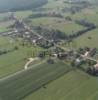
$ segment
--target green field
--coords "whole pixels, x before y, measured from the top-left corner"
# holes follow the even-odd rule
[[[38,61],[32,62],[27,70],[24,70],[24,67],[30,57],[34,58],[38,56],[39,52],[41,51],[41,52],[46,50],[53,51],[52,48],[48,49],[44,49],[36,45],[32,44],[29,42],[25,41],[21,38],[16,37],[16,38],[7,37],[0,36],[0,100],[98,100],[98,78],[94,76],[90,75],[78,68],[71,65],[71,59],[60,60],[56,58],[51,58],[55,61],[53,62],[55,63],[51,64],[46,60],[49,60],[49,56],[47,56],[43,59],[39,59]],[[28,24],[32,26],[30,27],[36,26],[40,26],[44,29],[55,30],[59,30],[63,32],[68,35],[75,33],[86,28],[88,28],[81,25],[75,23],[75,20],[84,20],[88,22],[94,23],[97,27],[97,28],[84,34],[79,36],[71,41],[61,40],[62,41],[57,44],[57,47],[69,48],[74,50],[75,49],[85,47],[97,48],[98,50],[98,7],[94,5],[84,9],[78,12],[78,11],[74,14],[73,15],[71,11],[66,11],[63,13],[62,9],[73,8],[81,5],[64,3],[64,0],[48,0],[48,4],[47,2],[46,4],[47,0],[27,0],[29,1],[23,0],[17,0],[15,3],[13,0],[9,0],[10,4],[7,9],[12,9],[14,5],[15,7],[13,8],[20,8],[25,10],[23,10],[14,12],[15,16],[19,19],[27,19],[24,21],[28,21],[27,25]],[[0,33],[5,32],[11,30],[8,26],[13,25],[14,21],[11,20],[7,21],[3,19],[9,17],[11,13],[7,12],[8,13],[0,13]],[[38,13],[53,13],[53,12],[62,14],[64,18],[52,17],[43,17],[31,18],[28,16]],[[81,66],[81,67],[85,69],[89,67],[88,63]],[[28,10],[23,8],[28,8],[28,5],[32,5],[32,8],[33,9]],[[71,17],[73,21],[70,21],[66,20],[66,17]],[[2,55],[2,51],[10,51],[8,52]],[[37,12],[33,7],[39,7]],[[97,55],[95,59],[98,59]],[[0,1],[0,5],[3,5],[1,3]],[[15,48],[19,48],[17,49],[15,51]],[[28,22],[31,21],[31,23]],[[33,1],[33,6],[32,4]],[[47,32],[48,33],[51,31]]]
[[[31,66],[32,67],[28,70],[25,70],[17,74],[13,75],[10,77],[5,79],[1,79],[0,82],[0,99],[3,100],[1,99],[6,100],[20,100],[24,97],[31,93],[37,89],[44,86],[42,85],[45,84],[55,79],[63,74],[69,72],[67,71],[71,70],[71,67],[63,62],[58,60],[57,61],[56,59],[54,64],[49,64],[45,61],[43,61],[39,64],[41,65],[34,65],[37,67]]]
[[[32,19],[32,24],[35,25],[42,25],[40,26],[44,25],[42,26],[49,29],[57,29],[61,31],[66,33],[67,34],[72,34],[80,30],[84,29],[84,27],[80,25],[76,24],[73,22],[68,21],[60,18],[57,18],[53,17],[55,18],[51,17],[41,17],[43,18],[38,18]]]
[[[87,46],[93,48],[98,48],[98,43],[97,45],[98,41],[98,29],[95,29],[95,30],[88,32],[81,36],[75,39],[76,46],[79,47],[83,47]],[[89,39],[90,36],[91,39]]]
[[[33,13],[31,10],[26,10],[28,11],[18,11],[14,13],[15,15],[18,19],[22,19],[26,18]]]
[[[9,30],[5,28],[0,28],[0,32],[5,32]]]
[[[46,88],[43,88],[43,87],[37,91],[33,93],[22,100],[98,100],[98,82],[97,78],[90,76],[83,72],[78,70],[74,70],[76,71],[72,71],[59,78],[51,83],[47,85],[46,84]]]
[[[11,30],[11,28],[7,28],[15,22],[13,21],[6,21],[4,22],[0,22],[0,32],[5,32]]]
[[[0,37],[0,50],[10,50],[14,48],[16,46],[20,49],[13,51],[9,52],[6,54],[0,55],[0,77],[3,77],[16,72],[23,69],[25,64],[26,64],[28,58],[32,56],[33,58],[33,54],[37,55],[35,54],[39,53],[37,52],[42,50],[42,48],[35,46],[33,46],[29,45],[24,47],[20,45],[22,41],[20,38],[18,41],[13,40],[12,38],[6,37]]]
[[[98,25],[98,19],[97,21],[98,15],[98,14],[96,10],[94,9],[86,9],[82,10],[82,11],[71,16],[69,16],[73,18],[71,19],[78,20],[82,20],[80,19],[84,20],[83,19],[89,22],[94,23],[96,24],[94,25]]]

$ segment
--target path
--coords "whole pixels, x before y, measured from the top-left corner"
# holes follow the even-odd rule
[[[27,70],[30,64],[35,61],[39,59],[38,57],[34,58],[29,58],[29,61],[25,64],[24,69]]]

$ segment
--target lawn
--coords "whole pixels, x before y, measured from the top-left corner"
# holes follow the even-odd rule
[[[31,94],[30,95],[23,99],[21,100],[98,100],[98,81],[96,77],[94,77],[90,76],[83,72],[79,70],[74,70],[76,71],[72,71],[59,78],[56,80],[45,86],[47,88],[43,88],[43,87],[37,91]]]

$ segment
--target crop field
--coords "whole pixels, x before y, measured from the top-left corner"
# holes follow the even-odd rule
[[[98,29],[95,29],[95,30],[88,32],[85,34],[75,39],[75,44],[76,42],[77,47],[83,47],[87,46],[93,48],[98,48],[98,43],[97,45],[98,41]]]
[[[33,100],[31,99],[36,100],[97,100],[98,98],[98,88],[97,83],[98,85],[98,80],[94,77],[92,77],[83,72],[79,70],[74,70],[76,71],[71,71],[63,76],[59,78],[51,83],[45,86],[47,88],[43,88],[43,87],[37,91],[33,93],[22,100]]]
[[[48,3],[42,6],[44,7],[41,8],[47,8],[45,9],[53,10],[57,11],[57,12],[62,10],[63,8],[68,7],[68,8],[72,6],[75,6],[67,3],[64,3],[65,0],[48,0]]]
[[[70,16],[75,20],[82,20],[80,19],[85,20],[89,22],[94,23],[97,25],[98,25],[98,19],[97,21],[98,16],[98,12],[96,10],[92,9],[85,9],[80,12],[75,14],[76,15]]]
[[[1,99],[6,100],[21,100],[21,99],[37,89],[41,87],[44,87],[45,84],[57,78],[58,76],[59,78],[62,74],[66,73],[72,69],[73,68],[69,67],[69,65],[64,63],[64,62],[57,60],[56,59],[54,64],[50,64],[45,61],[40,63],[39,65],[34,65],[37,67],[31,66],[31,68],[30,69],[21,71],[22,72],[16,73],[17,74],[10,76],[12,77],[5,78],[0,80],[0,99],[3,100]]]
[[[59,8],[63,8],[65,5],[63,2],[65,0],[56,0],[58,1],[54,0],[48,0],[48,3],[42,7],[44,8],[48,8],[57,10]],[[61,6],[62,4],[62,7]]]
[[[60,18],[56,18],[46,17],[41,17],[43,18],[38,18],[32,19],[32,24],[35,25],[40,25],[47,28],[52,29],[56,29],[66,33],[67,34],[72,34],[80,30],[84,29],[84,27],[80,25],[76,24],[73,22],[68,21]]]
[[[0,13],[0,20],[1,22],[4,18],[9,16],[9,13]]]
[[[27,17],[33,13],[32,11],[28,10],[26,11],[18,11],[14,13],[17,18],[19,19],[23,19]]]
[[[98,77],[88,73],[86,74],[87,68],[95,68],[93,64],[89,60],[97,60],[98,58],[97,49],[95,55],[90,59],[89,59],[90,55],[86,57],[83,56],[83,60],[87,63],[83,63],[80,67],[77,64],[77,67],[71,62],[74,61],[78,64],[78,58],[80,63],[82,62],[82,56],[78,57],[78,53],[80,56],[79,48],[83,48],[83,52],[86,51],[86,47],[94,48],[98,49],[98,7],[96,6],[98,2],[94,0],[87,0],[95,4],[94,6],[90,5],[87,1],[87,8],[83,2],[83,4],[79,3],[75,3],[65,2],[67,0],[32,0],[28,1],[24,0],[18,0],[15,2],[12,0],[8,7],[4,9],[10,9],[13,13],[17,19],[10,18],[12,13],[10,12],[4,13],[0,13],[0,33],[2,33],[11,30],[15,30],[18,32],[15,32],[9,36],[0,36],[0,100],[98,100]],[[27,70],[25,66],[28,63],[30,58],[37,58],[38,60],[30,62]],[[82,25],[77,24],[75,20],[83,20],[89,22],[87,23],[83,22]],[[76,52],[67,52],[67,49],[71,49],[73,51],[77,50]],[[96,25],[96,29],[92,29],[93,25],[94,24]],[[45,51],[49,52],[49,55],[43,55],[47,52],[42,52]],[[12,24],[14,28],[9,28]],[[59,34],[59,29],[61,32],[61,36]],[[49,17],[51,16],[57,16],[59,17]],[[91,30],[89,30],[92,22]],[[34,26],[42,26],[40,27],[33,27]],[[47,48],[48,45],[52,47]],[[50,36],[46,35],[50,33]],[[85,68],[85,71],[81,70]],[[85,30],[84,30],[88,28],[85,33]],[[15,8],[17,10],[14,12]],[[16,34],[19,32],[21,34]],[[62,33],[64,31],[65,35]],[[62,50],[64,47],[64,51]],[[42,15],[47,14],[44,16]],[[64,38],[61,37],[65,36]],[[38,13],[38,15],[35,14]]]
[[[15,22],[13,21],[7,21],[5,22],[0,22],[0,32],[5,32],[11,30],[11,28],[7,28]]]
[[[0,28],[0,32],[5,32],[9,30],[5,28]]]
[[[35,54],[35,56],[38,52],[39,51],[43,50],[42,49],[42,48],[35,46],[36,47],[32,46],[32,47],[28,45],[28,46],[23,47],[22,45],[21,47],[21,39],[20,39],[17,41],[13,40],[12,38],[6,37],[0,37],[0,50],[12,50],[14,51],[12,51],[2,55],[0,55],[0,77],[3,77],[16,72],[23,69],[25,64],[26,64],[27,60],[29,57],[33,57],[34,55],[32,54]],[[16,46],[18,47],[18,50],[13,50]]]

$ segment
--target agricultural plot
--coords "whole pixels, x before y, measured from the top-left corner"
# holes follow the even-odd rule
[[[5,32],[9,30],[5,28],[4,28],[1,27],[0,30],[0,32]]]
[[[18,11],[13,14],[19,19],[23,19],[26,18],[33,13],[32,11],[28,10],[26,11]]]
[[[48,0],[48,3],[47,4],[43,6],[43,8],[54,9],[55,10],[65,8],[63,7],[68,6],[66,3],[65,5],[63,1],[65,0],[56,0],[58,1],[54,0]],[[62,6],[61,7],[61,5],[62,5]]]
[[[4,50],[8,51],[9,49],[9,52],[5,54],[0,55],[0,78],[16,72],[20,70],[24,69],[24,65],[26,64],[27,60],[29,57],[33,57],[35,53],[36,56],[38,52],[44,49],[41,48],[36,46],[32,46],[28,44],[27,45],[29,46],[21,46],[22,41],[21,39],[17,40],[11,39],[13,38],[5,37],[0,37],[0,51],[6,51]],[[13,49],[15,48],[18,47],[18,49],[16,50]]]
[[[41,87],[44,87],[45,84],[59,77],[63,74],[66,73],[71,70],[71,67],[67,64],[64,63],[64,62],[57,60],[56,59],[54,64],[50,64],[45,61],[41,63],[38,65],[35,66],[37,67],[31,66],[31,68],[30,69],[22,71],[16,74],[11,76],[12,77],[1,79],[0,82],[0,99],[3,100],[1,99],[6,100],[20,100],[24,97],[31,93],[32,92],[33,92],[37,89]]]
[[[32,24],[35,25],[40,25],[51,30],[51,29],[55,29],[59,30],[63,32],[65,32],[65,34],[72,34],[80,30],[84,29],[84,27],[80,25],[76,24],[73,22],[68,21],[64,19],[58,18],[44,17],[42,18],[40,18],[32,19]]]
[[[71,16],[73,18],[71,19],[78,20],[85,20],[89,22],[94,23],[96,25],[98,25],[98,19],[97,21],[98,16],[98,12],[94,9],[86,9],[82,10],[82,11]]]
[[[14,12],[15,15],[19,21],[20,22],[21,19],[27,19],[29,25],[33,26],[40,26],[44,29],[55,30],[59,30],[70,36],[70,37],[67,39],[71,41],[66,41],[61,39],[61,42],[57,42],[53,43],[53,48],[56,48],[56,50],[52,50],[52,47],[47,50],[40,47],[35,44],[32,44],[28,42],[23,40],[22,38],[14,37],[15,38],[8,37],[4,37],[0,36],[0,100],[98,100],[98,79],[95,77],[88,74],[82,70],[83,68],[87,70],[88,67],[92,67],[88,63],[84,64],[79,68],[75,66],[72,66],[71,63],[72,59],[75,60],[73,55],[72,55],[68,53],[68,59],[64,58],[64,60],[60,60],[55,58],[50,59],[49,56],[45,56],[45,58],[32,62],[27,70],[24,69],[24,67],[27,63],[29,58],[33,59],[35,57],[37,58],[38,54],[44,53],[41,51],[50,51],[52,57],[52,52],[54,53],[59,51],[57,47],[59,47],[62,49],[74,49],[85,47],[97,48],[98,50],[98,28],[80,35],[82,34],[80,34],[71,40],[71,34],[78,35],[74,33],[76,33],[81,30],[83,30],[88,27],[83,27],[83,26],[75,23],[75,20],[84,20],[88,22],[94,23],[97,27],[98,25],[98,19],[97,21],[98,15],[98,7],[82,9],[80,12],[74,7],[78,6],[81,8],[80,5],[74,4],[70,4],[63,1],[65,0],[50,0],[43,2],[45,0],[34,0],[35,2],[34,7],[36,3],[42,8],[40,9],[34,9]],[[11,20],[9,21],[4,21],[4,18],[9,17],[11,13],[2,13],[4,14],[0,14],[0,32],[5,32],[11,29],[7,28],[15,22]],[[30,15],[32,15],[36,13],[53,13],[62,14],[62,16],[67,18],[49,17],[43,17],[39,16],[39,18],[30,18]],[[23,10],[26,5],[25,4],[18,1],[16,8],[21,4],[22,4]],[[42,42],[42,39],[40,35],[38,39],[35,35],[34,39],[36,40],[40,40],[37,42]],[[60,50],[60,54],[65,57],[66,56],[65,52],[64,52]],[[30,38],[28,39],[32,40],[34,36],[30,34]],[[68,18],[72,18],[72,21],[65,20]],[[19,24],[18,25],[23,27],[22,23],[17,23]],[[95,59],[98,59],[98,57],[96,54]],[[29,31],[29,28],[27,27],[26,31]],[[28,32],[25,32],[25,35],[28,35]],[[76,11],[74,14],[73,7]],[[46,32],[45,30],[45,33],[49,33],[53,31]],[[30,20],[31,22],[30,24],[29,22]],[[55,31],[58,32],[59,35],[59,31]],[[43,33],[43,37],[45,37],[44,35]],[[54,54],[54,56],[58,56],[56,55]],[[31,5],[30,1],[29,4]],[[40,5],[38,4],[43,3]],[[20,26],[19,29],[21,28]]]
[[[25,98],[21,100],[33,100],[31,99],[36,100],[97,100],[98,98],[98,80],[94,77],[90,76],[83,72],[78,70],[74,70],[76,71],[72,71],[59,78],[51,83],[47,85],[44,86],[47,88],[43,88],[43,87],[37,91],[31,94]]]
[[[10,14],[8,13],[0,13],[0,21],[4,20],[5,17],[9,17]]]
[[[98,43],[97,45],[98,41],[98,29],[95,29],[95,30],[88,32],[85,34],[75,39],[76,46],[79,47],[85,47],[85,46],[93,48],[98,48]]]
[[[7,21],[5,22],[0,22],[0,32],[5,32],[10,30],[12,29],[8,27],[14,23],[14,21]]]

